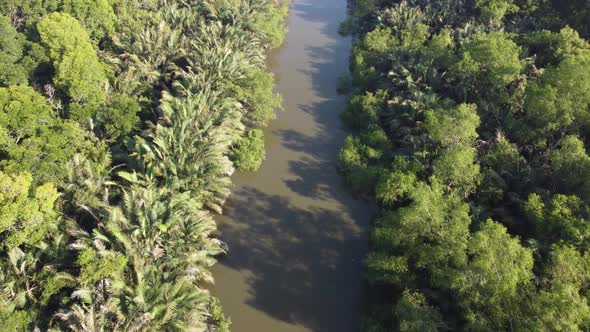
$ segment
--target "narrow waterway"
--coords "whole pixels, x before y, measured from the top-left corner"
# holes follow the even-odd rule
[[[346,135],[339,118],[346,100],[335,92],[338,77],[347,73],[350,41],[338,35],[337,30],[346,13],[346,0],[292,0],[285,45],[271,54],[268,64],[277,77],[277,90],[283,95],[285,109],[267,129],[267,159],[257,173],[238,173],[233,178],[234,185],[233,194],[226,206],[225,215],[218,218],[222,238],[230,248],[229,255],[222,258],[213,270],[216,283],[214,292],[220,299],[225,313],[232,319],[232,331],[257,332],[324,331],[342,332],[359,330],[363,291],[363,260],[366,253],[368,223],[371,217],[370,208],[350,194],[336,168],[337,153]]]

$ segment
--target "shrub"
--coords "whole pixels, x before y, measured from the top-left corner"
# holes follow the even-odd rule
[[[256,171],[261,165],[265,158],[265,154],[264,133],[258,129],[248,130],[246,135],[235,146],[232,153],[232,159],[235,165],[238,169],[252,171]]]

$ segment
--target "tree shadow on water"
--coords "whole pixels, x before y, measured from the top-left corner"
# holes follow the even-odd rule
[[[346,73],[345,64],[333,60],[338,59],[342,62],[342,56],[337,54],[337,51],[350,51],[346,44],[334,42],[321,47],[306,46],[305,50],[310,60],[306,69],[297,70],[306,75],[312,84],[314,97],[312,102],[287,104],[287,108],[293,111],[303,112],[312,116],[315,130],[310,130],[306,128],[298,130],[292,128],[280,130],[273,134],[279,137],[283,146],[291,150],[302,153],[304,157],[289,162],[290,170],[299,179],[285,181],[291,190],[305,196],[312,196],[316,198],[339,197],[350,195],[342,184],[343,178],[338,174],[337,159],[338,153],[348,132],[342,129],[340,114],[346,105],[346,98],[337,94],[336,90],[337,86],[336,82],[339,75]]]
[[[338,173],[337,156],[347,134],[343,129],[339,115],[346,105],[346,98],[337,94],[337,77],[347,74],[350,43],[339,35],[337,31],[340,20],[334,17],[335,9],[339,6],[346,6],[346,0],[333,0],[311,1],[297,1],[292,5],[293,14],[306,22],[321,23],[322,42],[306,41],[303,46],[307,60],[296,71],[306,76],[312,85],[313,95],[313,102],[302,103],[298,100],[289,100],[288,94],[286,100],[288,109],[308,114],[314,117],[315,131],[306,130],[284,129],[274,134],[279,137],[283,146],[294,151],[303,153],[303,157],[289,162],[290,172],[298,178],[285,180],[286,185],[293,191],[302,195],[319,199],[337,198],[339,201],[351,195],[343,185],[343,179]]]
[[[360,303],[363,282],[362,263],[366,245],[366,240],[363,234],[363,226],[355,223],[359,216],[351,216],[353,205],[341,212],[322,208],[303,209],[294,206],[284,197],[266,194],[252,187],[245,187],[236,192],[226,212],[235,222],[221,223],[220,229],[225,239],[229,239],[230,253],[219,263],[236,270],[246,270],[254,272],[247,279],[250,291],[248,304],[276,318],[290,323],[303,325],[315,331],[353,331],[358,329],[358,319],[359,307],[351,307],[350,303]]]
[[[294,192],[306,197],[312,197],[316,199],[329,200],[337,199],[339,202],[349,196],[346,189],[342,178],[339,174],[336,159],[338,149],[341,142],[330,137],[330,135],[308,135],[292,129],[279,131],[278,135],[281,139],[282,145],[294,151],[302,152],[301,157],[298,159],[289,161],[289,169],[291,176],[283,181]]]

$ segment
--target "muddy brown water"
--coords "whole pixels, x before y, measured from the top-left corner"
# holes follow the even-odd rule
[[[284,45],[270,54],[269,65],[277,79],[277,91],[283,95],[285,108],[266,130],[267,159],[257,173],[238,172],[233,178],[233,193],[226,206],[224,215],[217,218],[222,239],[229,245],[229,253],[212,269],[216,282],[213,292],[220,300],[225,313],[231,318],[233,331],[257,332],[324,331],[346,332],[359,330],[364,288],[363,260],[367,249],[367,231],[372,209],[366,203],[353,198],[336,169],[337,154],[347,134],[338,116],[345,104],[345,99],[336,93],[337,78],[347,73],[351,42],[337,34],[338,25],[346,16],[346,0],[292,0],[288,31]]]

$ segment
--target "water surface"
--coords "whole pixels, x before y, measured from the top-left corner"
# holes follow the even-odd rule
[[[267,159],[257,173],[237,173],[233,178],[234,188],[223,215],[217,218],[223,239],[231,250],[213,269],[216,284],[214,292],[220,299],[225,313],[232,319],[232,331],[257,332],[324,331],[346,332],[359,330],[363,290],[363,259],[366,253],[368,222],[371,218],[367,204],[352,198],[336,168],[337,153],[346,135],[338,116],[345,104],[345,99],[335,92],[338,77],[347,73],[350,41],[337,35],[338,25],[346,16],[346,0],[293,0],[285,44],[270,55],[269,64],[277,79],[277,91],[283,95],[285,109],[267,129]]]

